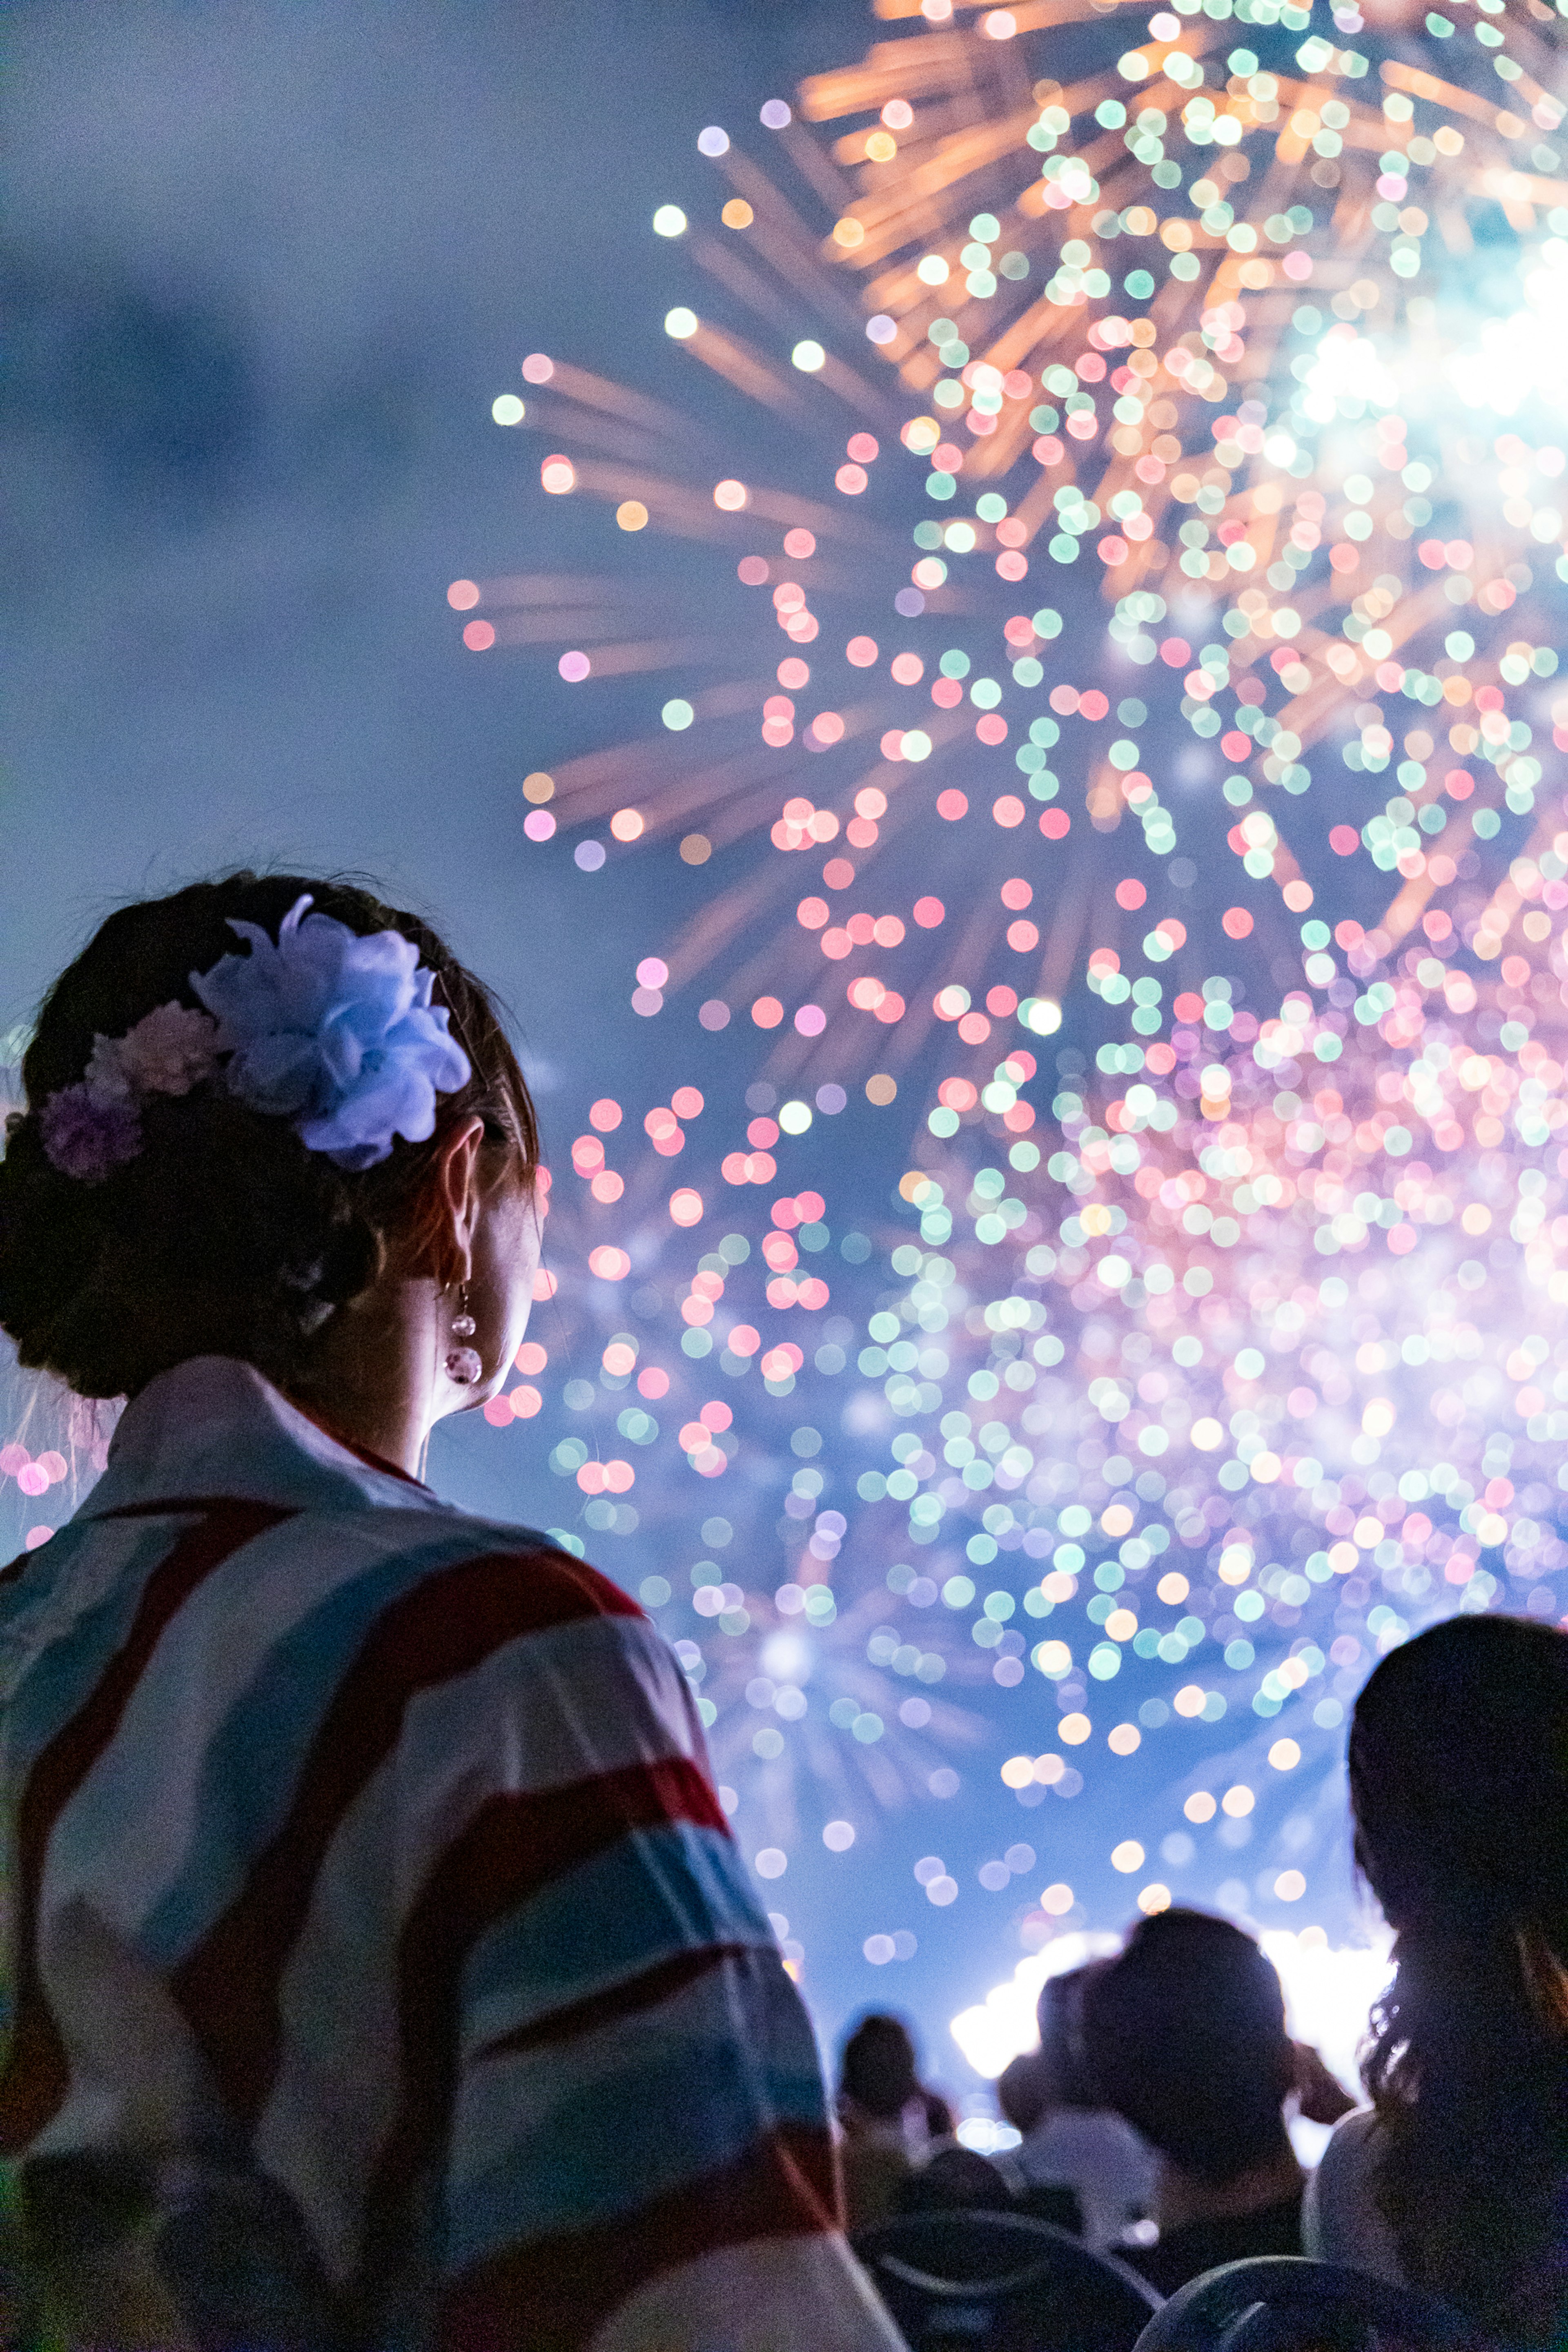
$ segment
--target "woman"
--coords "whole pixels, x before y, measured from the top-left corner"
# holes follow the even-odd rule
[[[130,2347],[746,2347],[797,2341],[864,2352],[896,2344],[838,2235],[828,2122],[812,2036],[723,1822],[686,1682],[664,1643],[619,1590],[532,1532],[463,1517],[420,1483],[432,1423],[499,1391],[525,1329],[540,1245],[537,1135],[527,1089],[488,994],[427,927],[352,887],[243,874],[116,913],[50,992],[24,1065],[27,1108],[12,1118],[0,1179],[0,1318],[24,1362],[126,1405],[102,1480],[69,1525],[5,1573],[0,1623],[12,1874],[14,2020],[0,2079],[0,2151],[20,2165],[37,2266],[65,2343]]]
[[[1363,2074],[1373,2105],[1338,2126],[1309,2197],[1306,2234],[1312,2252],[1442,2295],[1497,2341],[1542,2347],[1568,2337],[1568,1633],[1500,1616],[1455,1617],[1389,1654],[1367,1683],[1355,1709],[1348,1755],[1358,1864],[1396,1934],[1394,1979],[1375,2011]]]

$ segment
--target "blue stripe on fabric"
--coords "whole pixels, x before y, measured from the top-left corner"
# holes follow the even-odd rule
[[[269,1647],[253,1681],[208,1738],[191,1809],[194,1840],[177,1875],[141,1926],[139,1946],[153,1966],[175,1968],[242,1888],[253,1865],[287,1818],[301,1768],[348,1669],[384,1611],[429,1574],[497,1549],[488,1528],[478,1542],[470,1522],[388,1557],[381,1557],[294,1622]],[[318,1524],[295,1519],[289,1531],[325,1549],[332,1535]],[[364,1540],[363,1522],[348,1539]]]
[[[804,2010],[777,1958],[730,1961],[672,2000],[561,2052],[543,2052],[505,2074],[517,2128],[505,2154],[478,2176],[458,2173],[447,2218],[446,2266],[458,2274],[502,2248],[613,2221],[732,2163],[779,2125],[826,2127],[825,2096],[816,2047]],[[612,2041],[621,2045],[617,2063],[605,2063]]]
[[[771,1951],[774,1942],[732,1842],[719,1831],[674,1822],[666,1828],[637,1831],[534,1895],[485,1933],[470,1955],[462,1981],[463,2011],[469,2038],[491,2040],[680,1954],[717,1944],[750,1943]]]
[[[64,1635],[52,1641],[28,1667],[7,1706],[5,1739],[9,1772],[18,1788],[45,1747],[85,1704],[127,1640],[150,1580],[191,1525],[189,1517],[176,1522],[114,1531],[123,1546],[122,1563],[103,1598],[71,1622]],[[0,1641],[11,1621],[38,1603],[40,1583],[69,1580],[84,1547],[114,1539],[91,1521],[72,1521],[58,1532],[0,1605]]]

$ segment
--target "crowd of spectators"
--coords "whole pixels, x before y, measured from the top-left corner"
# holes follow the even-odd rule
[[[992,2160],[959,2145],[947,2102],[921,2083],[910,2030],[889,2015],[863,2018],[846,2045],[838,2111],[850,2231],[899,2212],[968,2207],[1024,2211],[1058,2222],[1166,2294],[1218,2265],[1249,2256],[1312,2253],[1443,2297],[1500,2347],[1568,2342],[1568,1633],[1504,1617],[1458,1617],[1394,1651],[1371,1677],[1356,1708],[1349,1755],[1357,1868],[1394,1933],[1393,1982],[1373,2012],[1362,2062],[1368,2104],[1359,2106],[1313,2050],[1289,2039],[1279,1978],[1254,1936],[1230,1919],[1179,1906],[1138,1921],[1114,1956],[1047,1979],[1038,2003],[1039,2045],[1007,2065],[995,2092],[1018,2143]],[[1304,2172],[1288,2127],[1292,2114],[1335,2127],[1316,2175]]]

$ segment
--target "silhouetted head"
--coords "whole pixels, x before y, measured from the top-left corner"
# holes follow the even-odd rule
[[[1049,2105],[1091,2109],[1101,2103],[1086,2064],[1083,2034],[1083,2006],[1086,1989],[1110,1963],[1100,1959],[1047,1979],[1042,1987],[1037,2007],[1041,2061]]]
[[[1010,2210],[1014,2202],[1006,2184],[996,2167],[976,2152],[960,2147],[943,2148],[900,2184],[896,2208],[902,2213],[946,2210]]]
[[[1568,2285],[1563,2281],[1563,2214],[1568,2200],[1568,1634],[1554,1625],[1485,1614],[1452,1617],[1391,1652],[1372,1675],[1356,1705],[1348,1753],[1357,1863],[1396,1931],[1394,1979],[1374,2009],[1363,2069],[1385,2140],[1376,2192],[1410,2279],[1446,2296],[1492,2335],[1530,2344],[1568,2341]]]
[[[890,2015],[874,2012],[862,2019],[846,2042],[842,2056],[840,2087],[868,2115],[889,2121],[897,2117],[919,2089],[912,2038],[901,2020]]]
[[[1052,2105],[1049,2072],[1040,2052],[1031,2052],[1013,2058],[996,2082],[996,2098],[1005,2119],[1026,2137]]]
[[[1283,1998],[1277,1972],[1253,1939],[1225,1918],[1174,1907],[1139,1923],[1120,1956],[1095,1971],[1082,1997],[1085,2058],[1102,2103],[1115,2108],[1173,2165],[1212,2185],[1224,2185],[1278,2152],[1282,2137],[1281,2106],[1293,2078],[1293,2055],[1285,2032]]]
[[[1494,1615],[1452,1617],[1391,1652],[1372,1675],[1357,1701],[1348,1748],[1358,1864],[1397,1933],[1471,1932],[1501,1922],[1539,1930],[1560,1955],[1568,1949],[1568,1633],[1553,1625]]]

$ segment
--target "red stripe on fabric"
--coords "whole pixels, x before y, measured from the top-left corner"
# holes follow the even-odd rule
[[[437,2340],[442,2352],[579,2352],[621,2304],[652,2278],[725,2247],[753,2242],[822,2235],[838,2228],[835,2157],[827,2128],[795,2126],[773,2131],[733,2164],[705,2175],[630,2213],[590,2230],[534,2240],[500,2254],[447,2288],[439,2309]]]
[[[208,1513],[259,1507],[276,1507],[281,1516],[300,1516],[300,1507],[261,1506],[246,1497],[230,1495],[187,1495],[163,1497],[112,1507],[99,1514],[84,1512],[78,1516],[83,1521],[110,1521],[145,1517],[188,1515],[194,1512]]]
[[[638,1607],[596,1572],[560,1553],[488,1554],[432,1571],[382,1612],[347,1670],[310,1746],[285,1822],[250,1870],[242,1891],[173,1975],[172,1989],[237,2116],[253,2123],[271,2092],[281,2049],[279,1982],[307,1914],[321,1862],[347,1811],[398,1743],[408,1706],[418,1694],[471,1673],[497,1651],[521,1637],[607,1614],[641,1617]]]
[[[531,1795],[502,1794],[487,1801],[436,1865],[410,1914],[400,1940],[398,1979],[403,2081],[400,2108],[376,2164],[367,2201],[366,2268],[373,2279],[382,2259],[378,2248],[394,2245],[407,2226],[407,2200],[412,2185],[443,2137],[449,2116],[458,2036],[458,1981],[467,1958],[483,1932],[564,1872],[636,1831],[681,1822],[730,1833],[711,1782],[699,1766],[684,1758],[630,1767],[569,1787]]]
[[[88,1699],[40,1753],[28,1774],[16,1811],[17,1874],[16,2021],[0,2078],[0,2150],[14,2156],[26,2149],[57,2111],[68,2087],[68,2063],[39,1979],[37,1947],[38,1897],[49,1840],[67,1806],[112,1740],[155,1647],[173,1618],[204,1581],[247,1543],[295,1515],[291,1508],[266,1503],[232,1501],[213,1507],[182,1536],[147,1580],[127,1639],[100,1676]]]
[[[558,2009],[483,2047],[476,2055],[480,2061],[512,2055],[555,2044],[594,2032],[657,2005],[731,1959],[747,1957],[755,1947],[726,1942],[685,1951],[653,1966],[626,1982]]]

